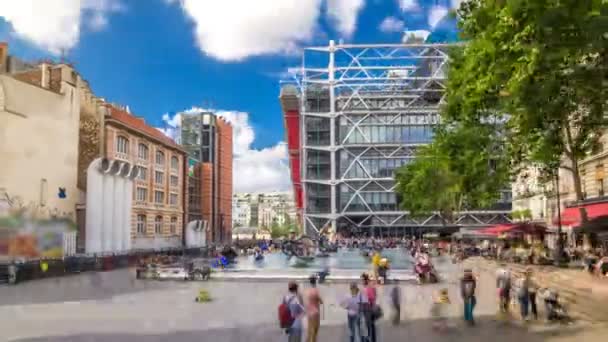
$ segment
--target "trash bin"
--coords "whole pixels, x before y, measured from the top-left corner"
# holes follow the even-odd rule
[[[102,270],[105,271],[113,270],[115,265],[114,264],[114,256],[105,256],[104,258],[103,256],[103,261]]]

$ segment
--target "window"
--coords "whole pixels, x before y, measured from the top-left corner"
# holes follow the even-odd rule
[[[136,200],[139,201],[144,201],[144,203],[147,199],[147,189],[145,188],[138,187],[136,193]]]
[[[170,233],[172,234],[176,234],[177,222],[177,217],[171,217],[170,228]]]
[[[163,152],[159,150],[160,151],[156,151],[156,164],[160,165],[164,165],[165,161],[165,156]]]
[[[600,197],[604,196],[604,183],[603,179],[598,179],[597,182],[598,193],[598,197]]]
[[[173,193],[171,193],[170,196],[170,205],[177,205],[178,203],[178,195]]]
[[[154,226],[155,230],[155,234],[161,234],[162,232],[162,223],[163,219],[162,216],[156,216],[155,219]]]
[[[118,136],[117,140],[116,141],[116,152],[126,154],[128,154],[128,139],[122,136]]]
[[[138,166],[139,171],[137,179],[142,180],[147,180],[147,168],[140,166]]]
[[[179,183],[179,178],[177,176],[171,175],[170,178],[170,185],[174,187],[177,187]]]
[[[177,157],[173,156],[171,159],[171,169],[175,171],[178,171],[179,169],[179,161]]]
[[[138,146],[138,157],[140,160],[144,160],[146,161],[148,160],[149,150],[147,145],[140,143]]]
[[[164,192],[162,191],[155,191],[154,198],[155,199],[155,203],[159,204],[163,204],[164,202]]]
[[[138,215],[137,216],[136,226],[137,228],[137,234],[145,234],[146,232],[146,216],[141,214],[140,214]]]
[[[164,182],[164,173],[160,171],[155,171],[155,181],[158,185],[162,185]]]

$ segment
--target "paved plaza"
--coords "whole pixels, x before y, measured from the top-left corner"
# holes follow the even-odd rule
[[[287,340],[278,327],[276,315],[277,305],[286,288],[285,282],[224,281],[196,282],[135,280],[133,270],[125,269],[102,273],[89,273],[68,277],[29,282],[9,287],[0,287],[0,327],[3,339],[10,341],[281,341]],[[460,266],[453,266],[450,271],[445,271],[443,284],[418,286],[411,283],[401,283],[403,298],[402,326],[392,328],[385,319],[381,322],[380,341],[462,341],[470,339],[488,341],[513,341],[523,338],[527,341],[570,341],[583,337],[590,341],[599,334],[594,327],[577,324],[562,327],[537,324],[524,327],[517,323],[509,323],[495,319],[496,306],[494,280],[490,275],[480,274],[477,314],[479,325],[472,328],[464,326],[459,318],[462,306],[457,281]],[[340,282],[320,286],[325,301],[321,331],[319,341],[347,341],[346,314],[337,304],[347,293],[347,283]],[[452,302],[449,312],[453,327],[447,335],[433,332],[429,316],[432,294],[441,287],[448,287]],[[195,303],[194,298],[200,288],[209,289],[213,302],[203,304]],[[389,310],[387,294],[390,286],[379,289],[379,295],[388,317]]]

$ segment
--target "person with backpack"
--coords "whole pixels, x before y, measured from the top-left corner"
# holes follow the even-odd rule
[[[288,287],[288,294],[284,296],[282,301],[278,308],[278,312],[280,327],[285,330],[288,337],[288,342],[300,342],[302,334],[302,318],[305,313],[300,296],[298,293],[298,285],[294,282],[289,282]]]
[[[476,286],[476,281],[471,270],[468,269],[464,271],[464,275],[461,281],[461,295],[463,299],[464,305],[464,320],[470,325],[474,325],[475,323],[473,315],[473,311],[476,304],[476,298],[475,294]]]

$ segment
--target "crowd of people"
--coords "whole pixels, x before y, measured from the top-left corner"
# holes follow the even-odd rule
[[[362,273],[360,283],[354,282],[350,284],[349,291],[339,303],[345,311],[350,342],[375,342],[377,338],[377,322],[384,314],[378,300],[377,287],[384,285],[391,286],[388,290],[391,315],[390,321],[396,325],[400,323],[401,311],[401,289],[397,283],[390,284],[383,273],[381,248],[374,250],[370,259],[372,267],[372,274]],[[304,336],[307,342],[317,341],[322,309],[324,301],[317,287],[318,276],[312,275],[309,280],[309,287],[302,292],[296,282],[289,282],[288,293],[282,298],[283,316],[279,307],[280,326],[285,329],[289,341],[300,342]],[[514,298],[518,305],[520,317],[525,321],[538,319],[537,293],[541,291],[533,279],[532,269],[528,269],[522,278],[513,277],[506,264],[502,264],[496,275],[496,286],[499,306],[498,311],[504,314],[509,313]],[[462,318],[470,326],[475,325],[475,308],[477,304],[478,279],[470,269],[465,269],[460,278],[460,295],[462,299]],[[447,318],[449,309],[452,304],[447,287],[434,294],[430,314],[433,319],[433,329],[439,332],[444,332],[449,328]],[[435,243],[408,240],[399,242],[400,246],[407,246],[418,264],[425,260],[430,263],[429,249],[450,249],[456,254],[460,248],[440,247]],[[560,305],[556,293],[544,289],[543,299],[547,321],[567,319],[565,311]],[[344,245],[347,249],[350,243],[361,243],[365,247],[369,241],[352,241],[344,241]],[[390,246],[389,242],[383,241],[384,246]],[[370,245],[378,246],[374,240]],[[307,319],[307,325],[302,323]]]

